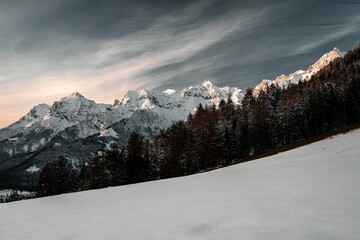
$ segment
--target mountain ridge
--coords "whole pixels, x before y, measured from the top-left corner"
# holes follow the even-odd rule
[[[218,88],[209,81],[204,81],[202,84],[186,88],[181,91],[170,90],[160,91],[144,90],[130,91],[119,101],[115,100],[114,104],[100,104],[88,99],[79,92],[75,92],[56,101],[52,105],[42,104],[36,106],[23,117],[8,127],[0,130],[0,170],[3,176],[10,174],[6,179],[11,179],[13,174],[6,170],[16,171],[16,179],[35,179],[38,173],[29,169],[41,169],[46,163],[55,159],[60,155],[64,155],[69,160],[78,165],[83,163],[108,148],[115,142],[120,148],[125,145],[131,132],[135,131],[141,133],[144,137],[149,138],[170,126],[173,122],[187,119],[189,113],[194,113],[199,104],[206,105],[219,104],[221,100],[226,100],[229,96],[239,105],[243,95],[242,89],[228,87]]]
[[[240,105],[241,101],[244,96],[244,91],[238,88],[229,86],[221,87],[216,86],[207,79],[200,84],[186,88],[180,91],[169,89],[162,91],[147,90],[143,89],[137,91],[129,90],[119,102],[116,98],[113,105],[98,103],[87,98],[77,91],[54,102],[51,106],[46,104],[40,104],[35,106],[25,115],[17,121],[7,127],[0,129],[0,141],[12,139],[13,148],[10,152],[9,145],[4,152],[10,153],[11,158],[16,152],[28,152],[34,150],[48,142],[59,133],[70,127],[81,126],[78,130],[78,138],[84,138],[99,133],[113,124],[124,119],[129,119],[137,110],[146,110],[157,114],[164,121],[164,128],[168,127],[172,122],[187,119],[189,113],[194,113],[198,104],[207,105],[213,105],[217,106],[221,100],[227,100],[229,97],[235,105]],[[269,86],[274,85],[285,88],[292,84],[296,84],[300,81],[308,81],[311,77],[337,57],[344,57],[345,53],[335,47],[333,50],[325,54],[312,65],[305,70],[299,70],[292,73],[287,76],[283,74],[272,80],[264,80],[253,89],[254,96],[258,95],[260,91],[265,91]],[[31,147],[21,146],[24,151],[16,150],[16,141],[20,140],[24,141],[24,137],[32,133],[40,133],[47,130],[52,132],[47,138],[38,140],[41,142],[35,144]],[[22,139],[16,138],[22,134]]]
[[[231,99],[234,105],[240,105],[245,93],[240,88],[226,86],[222,87],[216,86],[207,79],[200,84],[186,88],[180,91],[169,89],[162,91],[146,90],[130,91],[120,100],[115,100],[113,104],[101,104],[87,98],[77,91],[56,101],[52,105],[40,104],[36,106],[20,119],[6,128],[0,129],[0,171],[16,168],[21,178],[31,178],[36,177],[37,172],[26,171],[30,168],[39,169],[49,161],[55,160],[59,155],[63,155],[74,163],[81,164],[108,148],[115,142],[120,148],[125,145],[131,132],[135,131],[147,138],[152,137],[176,121],[187,120],[189,113],[194,113],[199,105],[207,106],[213,105],[218,106],[221,101]],[[265,80],[252,90],[255,96],[262,90],[266,90],[272,84],[284,88],[302,81],[308,81],[311,77],[337,57],[344,57],[343,53],[336,48],[324,55],[316,62],[305,70],[299,70],[287,76],[282,75],[274,80]]]
[[[257,85],[253,90],[253,94],[258,97],[260,91],[264,91],[272,85],[274,85],[283,89],[293,84],[297,84],[301,81],[309,81],[313,75],[314,75],[322,69],[326,67],[330,62],[339,57],[342,58],[345,56],[346,52],[343,52],[336,47],[329,52],[325,54],[313,64],[304,70],[298,70],[288,75],[282,74],[273,80],[263,79],[260,84]]]

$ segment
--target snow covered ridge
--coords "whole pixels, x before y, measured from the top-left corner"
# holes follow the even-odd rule
[[[265,240],[291,239],[296,240],[319,239],[331,239],[354,240],[359,239],[360,231],[360,191],[359,187],[360,177],[360,129],[299,148],[255,161],[240,164],[200,174],[151,182],[29,200],[4,204],[0,204],[1,219],[0,224],[1,239],[11,240],[30,239],[49,239],[56,240],[67,239],[78,240],[119,239],[136,240],[141,239],[156,240],[160,239],[217,240],[221,239],[234,240],[242,239]]]
[[[154,115],[156,120],[161,119],[162,126],[156,126],[164,129],[171,125],[173,121],[186,120],[189,114],[194,112],[199,104],[208,105],[218,105],[221,100],[227,100],[229,96],[235,104],[240,104],[244,94],[241,89],[228,87],[221,88],[214,85],[209,81],[205,81],[200,85],[194,86],[184,89],[180,92],[170,89],[163,91],[152,91],[148,90],[130,91],[123,97],[121,101],[115,101],[115,105],[105,104],[98,104],[77,92],[74,93],[57,101],[51,106],[44,104],[37,105],[27,114],[19,120],[6,128],[0,130],[0,159],[1,157],[1,151],[11,157],[15,155],[29,152],[33,152],[47,145],[52,143],[54,138],[62,132],[68,129],[76,129],[71,134],[71,139],[81,139],[96,134],[104,136],[104,132],[114,124],[124,119],[130,119],[138,110],[145,110]],[[117,133],[113,131],[110,135],[114,137],[122,137]],[[147,124],[140,121],[139,125]]]
[[[200,85],[190,87],[178,92],[172,89],[168,89],[162,92],[160,91],[142,90],[138,91],[130,91],[114,106],[102,110],[94,121],[96,125],[100,128],[106,127],[122,118],[128,118],[137,110],[146,110],[157,114],[161,117],[171,122],[180,120],[184,120],[188,117],[189,113],[194,113],[197,107],[200,103],[204,105],[218,105],[221,100],[227,100],[228,96],[230,96],[235,104],[240,104],[243,94],[242,89],[225,87],[221,88],[214,85],[209,81],[207,80]]]
[[[27,114],[19,120],[8,127],[0,130],[0,188],[8,188],[8,185],[18,184],[17,187],[28,187],[27,183],[32,179],[36,180],[41,168],[47,163],[54,160],[60,155],[81,165],[114,143],[121,147],[125,145],[131,132],[135,131],[148,138],[152,137],[168,127],[175,121],[186,120],[189,114],[195,112],[199,104],[206,105],[218,105],[221,100],[227,100],[229,96],[235,104],[240,104],[244,94],[240,89],[228,87],[221,88],[214,85],[209,81],[205,81],[200,85],[194,86],[178,91],[173,90],[157,91],[142,90],[138,91],[129,91],[121,101],[115,101],[113,105],[107,104],[99,104],[76,92],[55,102],[51,106],[44,104],[37,105]]]
[[[322,69],[326,67],[330,62],[337,58],[343,58],[346,53],[342,51],[335,47],[333,50],[328,53],[324,54],[321,58],[312,65],[305,70],[299,70],[295,72],[290,74],[287,76],[283,74],[279,76],[274,80],[268,80],[264,79],[261,83],[254,88],[253,93],[257,97],[261,90],[265,91],[268,86],[274,85],[283,89],[291,85],[299,83],[301,81],[306,81],[310,80],[312,76]]]

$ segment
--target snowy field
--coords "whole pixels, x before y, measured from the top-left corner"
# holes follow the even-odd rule
[[[0,204],[0,240],[22,239],[51,240],[80,239],[86,240],[117,239],[152,239],[156,240],[187,239],[246,239],[273,240],[286,239],[359,239],[360,235],[360,129],[347,134],[342,135],[274,156],[205,173],[186,177],[105,189],[4,204]]]

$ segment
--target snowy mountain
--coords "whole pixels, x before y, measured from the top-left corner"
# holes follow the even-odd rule
[[[76,92],[69,96],[63,98],[50,106],[43,104],[36,106],[26,115],[18,121],[6,128],[0,130],[0,140],[3,146],[0,150],[12,156],[21,153],[33,152],[43,146],[52,141],[55,136],[69,128],[76,128],[76,132],[74,138],[85,138],[94,134],[101,133],[114,124],[124,119],[130,119],[138,110],[145,110],[153,114],[156,119],[161,119],[161,126],[156,127],[166,129],[173,121],[185,120],[189,114],[194,112],[199,104],[207,105],[218,104],[222,100],[226,100],[230,96],[235,104],[239,104],[243,96],[243,92],[240,89],[227,87],[221,88],[215,86],[209,81],[205,81],[200,85],[190,87],[179,92],[169,89],[162,92],[145,90],[135,91],[130,91],[123,97],[122,101],[116,101],[115,105],[103,104],[98,104]],[[136,124],[142,125],[147,123],[139,121]],[[40,139],[32,137],[42,135]]]
[[[253,93],[257,97],[261,90],[266,90],[268,86],[274,85],[283,89],[291,85],[296,84],[301,81],[306,81],[310,80],[312,76],[322,69],[327,66],[330,62],[339,57],[343,58],[346,52],[343,52],[337,48],[335,48],[328,53],[324,54],[321,58],[312,65],[305,70],[299,70],[295,72],[290,74],[287,76],[283,74],[279,76],[274,80],[268,80],[264,79],[261,83],[254,88]]]
[[[186,88],[180,91],[169,89],[162,91],[143,90],[135,91],[128,91],[121,101],[115,100],[114,104],[100,104],[88,99],[77,92],[72,94],[57,101],[51,106],[44,104],[37,105],[27,114],[19,120],[6,128],[0,129],[0,189],[15,181],[12,179],[18,179],[18,183],[32,184],[31,180],[36,179],[38,172],[28,169],[41,169],[47,162],[57,159],[61,154],[73,162],[75,166],[87,161],[92,157],[107,148],[113,143],[117,143],[120,148],[125,145],[129,136],[132,131],[137,131],[145,137],[151,137],[170,126],[175,121],[186,120],[190,112],[194,113],[199,105],[218,105],[223,100],[230,98],[235,105],[239,105],[244,95],[243,90],[233,87],[217,87],[206,79],[202,84]],[[288,76],[282,75],[274,80],[264,80],[253,90],[254,96],[274,83],[283,88],[301,81],[306,81],[335,58],[345,56],[342,52],[336,48],[324,55],[314,64],[304,71],[300,70]]]
[[[235,104],[240,104],[243,94],[242,89],[227,87],[220,88],[214,85],[209,81],[205,81],[201,84],[178,91],[170,89],[163,91],[152,91],[148,90],[130,91],[119,101],[112,105],[108,104],[98,104],[76,92],[55,102],[51,107],[45,104],[37,105],[27,114],[18,121],[5,128],[0,130],[0,171],[2,171],[1,184],[11,179],[6,170],[15,168],[25,178],[29,178],[28,174],[37,174],[33,171],[26,171],[30,169],[40,169],[46,162],[56,159],[60,154],[77,163],[83,162],[107,148],[113,143],[117,143],[121,147],[125,145],[131,132],[136,131],[146,137],[150,137],[160,132],[160,130],[168,127],[175,121],[186,120],[189,114],[195,112],[198,105],[218,105],[221,100],[226,100],[230,97]]]
[[[28,113],[19,120],[6,128],[2,129],[0,129],[0,141],[8,138],[22,132],[27,129],[36,122],[40,121],[46,115],[49,110],[51,106],[50,106],[46,104],[41,104],[34,106]]]
[[[8,127],[0,130],[0,159],[6,157],[11,157],[17,154],[21,154],[33,152],[51,143],[55,136],[72,128],[71,136],[67,141],[85,138],[95,134],[100,133],[112,125],[125,119],[130,119],[135,112],[141,110],[145,110],[153,114],[154,117],[161,122],[161,126],[153,127],[149,126],[151,130],[145,135],[149,137],[149,132],[157,133],[159,128],[165,128],[171,125],[174,121],[185,120],[189,113],[194,113],[198,104],[207,105],[218,105],[221,100],[226,100],[229,96],[235,105],[239,105],[245,93],[241,89],[228,87],[217,87],[207,80],[200,85],[193,86],[186,88],[181,91],[170,89],[163,91],[152,91],[148,90],[130,91],[123,97],[121,101],[116,100],[114,105],[106,104],[99,104],[86,98],[77,92],[56,102],[51,106],[44,104],[37,105],[26,115],[19,120]],[[325,54],[317,61],[305,70],[299,70],[287,76],[283,74],[278,77],[274,80],[264,80],[254,88],[253,93],[256,97],[261,90],[266,90],[271,84],[283,88],[301,81],[307,81],[321,69],[328,65],[334,59],[340,57],[344,57],[345,53],[334,47],[333,50]]]
[[[32,239],[71,239],[75,240],[122,239],[134,240],[139,239],[181,239],[236,240],[241,239],[264,240],[291,239],[295,240],[308,239],[333,239],[354,240],[360,237],[360,194],[359,190],[360,174],[360,130],[346,133],[309,145],[269,157],[200,174],[157,181],[55,196],[10,203],[0,205],[0,211],[3,217],[0,223],[0,231],[3,239],[9,240]]]
[[[44,104],[37,105],[27,114],[18,121],[12,124],[8,127],[0,130],[0,151],[7,153],[10,157],[19,154],[33,152],[47,145],[60,132],[75,125],[79,127],[75,137],[79,138],[83,138],[95,133],[98,131],[91,123],[91,122],[98,112],[107,105],[101,104],[97,104],[93,101],[87,99],[83,96],[76,92],[70,96],[62,98],[61,100],[57,101],[51,106]]]
[[[207,80],[200,85],[192,86],[179,92],[172,89],[168,89],[162,92],[145,90],[135,91],[130,91],[124,96],[122,100],[110,108],[103,108],[94,120],[94,124],[99,128],[103,129],[119,120],[117,119],[129,118],[132,114],[138,110],[146,110],[156,114],[167,122],[165,127],[170,125],[174,121],[184,120],[188,117],[189,113],[194,113],[200,102],[203,106],[208,105],[218,105],[221,100],[226,100],[229,96],[235,104],[240,104],[243,94],[242,89],[226,87],[221,88],[214,85],[209,81]]]

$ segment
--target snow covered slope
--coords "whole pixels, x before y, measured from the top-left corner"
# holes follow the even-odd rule
[[[338,49],[339,48],[334,48],[333,50],[325,54],[317,61],[312,65],[305,70],[299,70],[295,72],[290,74],[287,76],[283,74],[278,77],[274,80],[268,80],[264,79],[261,83],[254,88],[253,93],[257,97],[261,90],[266,90],[267,87],[273,85],[277,86],[283,89],[291,85],[296,84],[301,81],[308,81],[315,74],[320,70],[327,66],[330,62],[339,57],[344,58],[345,53]]]
[[[340,135],[307,146],[266,158],[221,169],[206,173],[185,177],[78,193],[4,204],[0,205],[1,216],[0,227],[1,238],[7,240],[34,239],[71,239],[75,240],[122,239],[136,240],[141,239],[235,239],[269,239],[330,239],[357,240],[360,235],[360,157],[360,129],[346,134]]]

